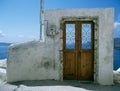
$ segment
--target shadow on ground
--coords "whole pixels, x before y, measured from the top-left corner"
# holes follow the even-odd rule
[[[85,82],[75,81],[57,81],[51,80],[53,81],[50,80],[48,81],[21,81],[12,83],[10,84],[17,85],[21,85],[22,84],[28,86],[71,86],[78,87],[82,84],[95,84],[92,82],[85,81],[87,82],[83,81]]]
[[[72,88],[71,87],[77,90],[74,90],[76,91],[80,90],[78,91],[120,91],[120,84],[117,84],[109,86],[104,86],[96,84],[92,82],[87,82],[73,81],[22,81],[18,82],[10,83],[13,85],[17,85],[19,87],[21,85],[23,85],[27,87],[53,87],[51,88],[61,87],[62,89],[61,90],[65,88],[66,87]],[[72,91],[72,89],[70,90]],[[67,91],[66,89],[65,91]]]

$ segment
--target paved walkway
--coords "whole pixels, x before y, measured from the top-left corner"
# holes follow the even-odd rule
[[[62,81],[64,82],[56,81],[25,81],[23,82],[18,82],[10,84],[6,83],[2,83],[1,81],[0,87],[0,91],[120,91],[120,84],[115,83],[117,84],[110,86],[103,86],[89,82],[85,82],[73,81]]]

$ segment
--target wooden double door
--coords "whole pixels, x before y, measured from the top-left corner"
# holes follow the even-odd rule
[[[92,21],[67,21],[65,22],[64,22],[63,39],[63,79],[66,80],[93,80],[94,76],[94,25]]]

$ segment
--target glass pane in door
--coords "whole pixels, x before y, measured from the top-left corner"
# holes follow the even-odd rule
[[[82,24],[82,49],[91,49],[91,24]]]
[[[75,24],[66,24],[66,49],[75,49]]]

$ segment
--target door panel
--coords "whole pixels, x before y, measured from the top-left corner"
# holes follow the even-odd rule
[[[93,80],[93,70],[92,72],[93,66],[93,62],[91,61],[94,61],[90,59],[92,59],[92,54],[89,52],[82,52],[81,55],[81,69],[80,67],[81,71],[81,75],[79,79],[82,80]]]
[[[66,52],[65,55],[64,69],[64,79],[66,79],[75,80],[76,78],[76,60],[75,62],[76,58],[76,54],[73,52]]]
[[[63,76],[64,79],[75,80],[76,78],[76,35],[75,37],[76,33],[75,28],[76,30],[75,26],[76,28],[75,23],[76,22],[67,22],[69,23],[65,23],[65,31],[62,32],[64,32],[63,36],[64,34],[63,40],[64,38],[64,45],[63,50],[64,48],[63,55],[63,60],[64,60],[63,64],[64,65],[63,68],[64,66],[63,70],[64,68],[63,72],[64,78]]]
[[[63,40],[63,79],[78,80],[93,80],[93,75],[94,75],[93,71],[94,67],[93,65],[94,61],[94,55],[93,57],[94,53],[93,53],[94,48],[94,44],[93,39],[94,39],[93,22],[91,21],[85,22],[87,21],[68,21],[64,23]]]

